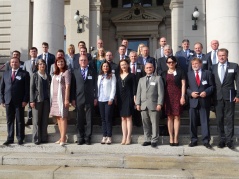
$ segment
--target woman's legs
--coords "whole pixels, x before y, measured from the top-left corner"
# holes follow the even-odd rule
[[[121,122],[122,127],[122,131],[123,135],[121,144],[124,145],[126,143],[127,135],[127,118],[125,117],[121,117],[122,123]]]
[[[131,142],[132,127],[132,116],[126,118],[127,124],[127,131],[126,144],[130,144]]]
[[[180,126],[180,116],[174,116],[174,143],[178,143],[178,138]]]
[[[174,131],[173,133],[174,129],[173,131],[174,125],[174,116],[170,115],[169,114],[168,119],[167,124],[168,122],[167,126],[168,124],[168,130],[170,138],[170,144],[174,143]]]

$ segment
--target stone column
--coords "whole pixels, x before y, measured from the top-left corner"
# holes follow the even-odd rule
[[[184,22],[183,16],[184,18],[183,4],[183,0],[172,0],[170,5],[171,13],[172,35],[172,48],[174,52],[178,51],[179,50],[178,46],[181,45],[181,42],[183,38],[183,26]]]
[[[239,57],[238,59],[239,53],[239,19],[239,12],[238,14],[239,1],[237,0],[230,0],[226,1],[222,0],[207,0],[206,3],[206,11],[207,19],[206,17],[207,31],[207,37],[208,51],[212,50],[211,49],[210,44],[211,40],[215,40],[213,39],[219,40],[219,44],[220,44],[219,48],[227,48],[229,51],[229,61],[239,63]]]
[[[39,51],[38,53],[42,52],[41,46],[42,42],[47,42],[49,45],[49,52],[55,54],[58,49],[63,49],[64,47],[64,0],[34,0],[34,5],[33,26],[33,46],[37,47]]]
[[[152,34],[150,40],[150,56],[154,57],[152,56],[154,56],[155,49],[157,49],[157,46],[158,42],[157,44],[158,34]]]

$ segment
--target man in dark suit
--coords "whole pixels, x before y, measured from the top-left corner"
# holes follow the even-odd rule
[[[178,61],[178,64],[182,69],[185,73],[186,74],[187,74],[190,62],[191,57],[194,55],[194,51],[189,49],[189,46],[190,44],[188,39],[184,39],[182,42],[182,47],[183,49],[179,51],[177,51],[175,55]]]
[[[159,40],[159,46],[161,46],[157,49],[156,50],[154,54],[154,58],[157,60],[160,58],[164,57],[165,53],[164,52],[164,48],[167,44],[166,38],[165,37],[161,37]],[[172,49],[171,50],[172,52]]]
[[[215,65],[212,66],[212,72],[214,77],[215,83],[214,103],[216,111],[216,118],[218,122],[219,142],[218,147],[221,148],[225,147],[226,144],[228,148],[232,149],[233,147],[233,140],[232,140],[234,133],[234,119],[235,103],[239,103],[239,89],[238,91],[239,83],[239,71],[238,64],[230,62],[228,62],[228,50],[223,48],[218,50],[218,59],[219,63]],[[224,130],[224,119],[225,117],[225,122],[226,130]],[[235,84],[236,84],[237,90],[236,92],[235,88]]]
[[[47,42],[43,42],[42,45],[43,53],[36,58],[45,60],[46,64],[46,72],[49,76],[50,73],[51,65],[54,64],[55,60],[55,55],[52,54],[48,52],[49,48],[49,46]]]
[[[85,143],[88,145],[92,144],[91,143],[92,127],[92,115],[94,107],[97,103],[97,79],[96,72],[87,64],[89,63],[86,55],[81,55],[79,59],[79,62],[80,66],[77,70],[75,67],[73,74],[72,73],[71,88],[71,98],[72,104],[75,108],[76,106],[77,114],[77,127],[79,136],[78,137],[78,145],[81,145]],[[86,129],[84,126],[86,120]]]
[[[197,146],[198,137],[197,136],[197,125],[198,121],[196,120],[200,119],[201,125],[202,140],[206,148],[211,148],[210,141],[209,120],[210,106],[211,96],[213,93],[214,86],[213,79],[211,72],[207,70],[203,70],[202,67],[202,60],[196,57],[191,60],[193,70],[189,71],[187,75],[188,75],[188,86],[187,93],[190,99],[190,107],[189,111],[190,121],[190,130],[191,142],[188,147],[192,147]]]
[[[18,50],[14,50],[12,53],[12,58],[19,58],[20,59],[21,54]],[[7,61],[5,64],[6,68],[5,66],[5,71],[10,70],[11,70],[10,61]],[[20,60],[20,68],[23,69],[24,63],[24,62]]]
[[[90,53],[87,53],[87,50],[86,45],[84,41],[79,41],[78,44],[79,53],[75,54],[74,53],[73,60],[74,68],[79,68],[79,58],[81,54],[81,48],[85,48],[86,53],[85,51],[85,53],[87,56],[89,63],[92,59],[92,57]],[[75,65],[76,63],[76,67]]]
[[[210,66],[214,65],[218,63],[218,58],[217,54],[219,46],[219,41],[217,40],[212,40],[211,43],[212,52],[211,50],[210,52],[206,54],[205,58],[207,59],[208,63],[208,69],[210,69]]]
[[[156,64],[156,63],[154,58],[149,56],[149,48],[147,46],[143,46],[145,47],[142,47],[142,56],[139,56],[137,60],[137,62],[143,65],[145,65],[147,63],[152,63],[154,67],[155,70]]]
[[[165,45],[163,49],[164,53],[164,56],[158,59],[157,62],[157,75],[161,75],[162,72],[168,70],[168,67],[166,63],[166,59],[171,55],[172,55],[172,49],[170,45]]]
[[[125,56],[128,56],[129,58],[129,55],[132,50],[133,49],[129,49],[128,46],[128,40],[124,38],[123,40],[122,38],[122,42],[121,45],[124,45],[126,47],[125,52]]]
[[[114,61],[116,64],[119,64],[120,60],[125,59],[129,61],[129,56],[124,54],[126,54],[126,46],[122,45],[120,45],[118,49],[118,51],[115,56]]]
[[[25,137],[24,114],[24,109],[27,104],[29,100],[29,86],[30,80],[29,73],[25,71],[20,68],[20,60],[17,58],[13,58],[10,60],[10,64],[12,69],[4,72],[1,81],[1,90],[0,95],[1,105],[6,108],[7,124],[7,128],[8,134],[7,141],[2,144],[4,145],[8,145],[14,143],[14,123],[16,117],[16,136],[18,140],[18,145],[22,145]]]
[[[114,74],[116,74],[118,67],[118,65],[117,64],[113,62],[113,56],[112,52],[108,51],[107,50],[105,57],[106,61],[109,62],[109,63],[111,67],[113,75]]]

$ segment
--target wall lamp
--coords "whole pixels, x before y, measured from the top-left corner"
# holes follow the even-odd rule
[[[192,20],[194,20],[194,24],[192,26],[192,30],[197,30],[197,21],[200,14],[197,7],[196,8],[195,6],[194,11],[192,15]]]
[[[74,20],[77,21],[78,26],[77,29],[77,33],[82,33],[83,31],[83,18],[81,17],[80,16],[79,10],[77,10],[75,16],[74,15]]]

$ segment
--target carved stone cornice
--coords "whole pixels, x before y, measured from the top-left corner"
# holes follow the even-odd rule
[[[172,11],[173,8],[183,8],[183,2],[185,1],[181,0],[171,0],[171,2],[169,7]]]

